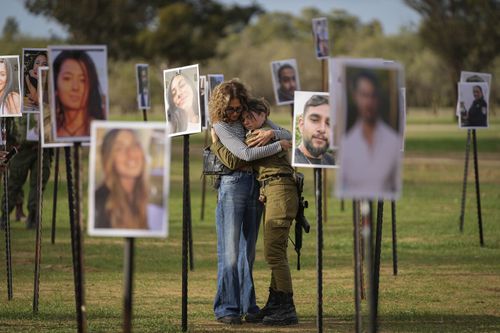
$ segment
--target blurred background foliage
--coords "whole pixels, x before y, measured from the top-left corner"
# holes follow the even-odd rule
[[[422,15],[420,26],[405,26],[396,34],[386,35],[379,21],[363,22],[354,14],[341,10],[324,12],[317,8],[304,8],[300,15],[278,12],[265,12],[257,3],[247,6],[221,4],[214,0],[83,0],[79,2],[58,0],[24,0],[25,7],[33,14],[42,15],[59,22],[67,29],[69,36],[67,41],[55,36],[46,39],[34,38],[19,33],[19,22],[10,17],[4,23],[0,45],[3,54],[20,54],[23,47],[43,47],[53,44],[107,44],[109,55],[110,105],[124,112],[136,111],[134,64],[138,62],[150,63],[151,86],[154,108],[163,109],[162,69],[199,63],[201,74],[223,73],[226,78],[238,77],[250,86],[254,94],[274,102],[270,68],[270,61],[291,58],[297,59],[302,90],[321,90],[321,64],[314,55],[311,20],[316,17],[327,17],[329,24],[331,56],[378,57],[400,61],[405,67],[408,106],[433,108],[452,106],[456,100],[456,86],[460,70],[492,72],[494,80],[489,104],[499,105],[500,96],[497,92],[500,82],[500,2],[496,0],[405,0],[406,4]]]

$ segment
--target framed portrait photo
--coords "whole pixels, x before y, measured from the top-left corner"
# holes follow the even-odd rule
[[[320,168],[337,168],[336,161],[335,152],[331,147],[331,142],[333,139],[333,122],[331,118],[329,93],[321,92],[295,91],[293,122],[293,143],[292,166],[297,167]]]
[[[23,48],[22,55],[21,87],[22,93],[22,113],[39,112],[40,102],[38,99],[38,82],[42,80],[42,85],[45,85],[47,81],[47,77],[38,77],[38,68],[48,66],[48,58],[47,49],[43,48]]]
[[[485,82],[458,82],[458,90],[459,120],[459,127],[467,129],[477,129],[488,128],[489,124],[489,107],[486,96],[489,96],[489,85]]]
[[[340,167],[336,184],[336,193],[338,197],[351,199],[384,200],[394,200],[398,198],[401,192],[401,152],[404,128],[403,123],[404,118],[401,97],[401,89],[404,85],[404,73],[401,65],[396,62],[375,60],[341,59],[337,68],[341,70],[340,84],[341,88],[333,98],[340,98],[340,106],[337,112],[337,129],[339,140],[339,163]]]
[[[192,65],[183,67],[175,68],[163,71],[164,81],[164,92],[165,110],[168,130],[170,137],[188,134],[200,133],[202,128],[200,107],[199,80],[199,69],[198,65]]]
[[[52,123],[54,140],[58,142],[90,142],[90,125],[93,120],[107,120],[109,105],[107,63],[107,48],[103,45],[66,45],[64,46],[48,46],[50,74],[49,79],[49,88],[52,117],[55,121]]]
[[[20,82],[20,76],[19,55],[6,55],[4,56],[0,55],[0,117],[20,117],[22,108],[22,100]]]
[[[89,175],[89,209],[88,232],[90,236],[138,237],[166,237],[168,233],[168,208],[170,149],[170,143],[165,124],[161,122],[117,122],[93,121],[91,128],[91,137]]]
[[[328,23],[327,18],[316,18],[312,19],[312,26],[314,41],[315,53],[317,59],[323,59],[328,58],[329,54],[329,44]]]
[[[460,80],[459,82],[468,82],[472,83],[477,82],[482,82],[487,83],[488,87],[492,87],[491,86],[492,75],[489,73],[473,72],[467,71],[461,71]],[[461,107],[459,101],[457,101],[456,112],[457,117],[460,117],[461,109]],[[484,100],[488,103],[489,103],[489,90],[484,96]]]
[[[136,72],[137,97],[138,109],[150,109],[151,105],[151,97],[149,81],[149,64],[135,64]]]
[[[199,98],[200,104],[201,124],[202,130],[203,130],[207,129],[208,123],[208,99],[206,98],[207,92],[207,76],[205,75],[200,75],[199,82]]]
[[[277,105],[286,105],[294,103],[294,93],[296,90],[300,91],[300,83],[297,63],[295,59],[288,59],[286,60],[275,61],[271,62],[271,69],[274,93]]]
[[[70,143],[58,142],[54,140],[52,128],[52,118],[53,114],[50,109],[50,95],[48,89],[48,81],[38,80],[38,89],[37,89],[39,96],[39,119],[42,119],[43,123],[40,129],[40,134],[42,148],[55,148],[69,146],[73,145]],[[49,67],[38,67],[38,77],[48,77],[49,73]]]

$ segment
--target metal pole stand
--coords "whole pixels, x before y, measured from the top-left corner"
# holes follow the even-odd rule
[[[134,259],[134,238],[125,238],[124,255],[124,299],[123,332],[126,333],[132,333],[132,320],[133,286]]]
[[[359,223],[360,219],[359,212],[359,202],[353,200],[353,223],[354,265],[354,284],[355,318],[355,332],[360,333],[362,328],[361,307],[361,264],[359,228]]]
[[[317,332],[323,332],[323,291],[322,278],[323,260],[322,256],[323,242],[323,213],[322,194],[323,190],[322,173],[322,169],[316,167],[314,170],[315,191],[316,205],[316,212],[317,234]]]
[[[8,176],[9,172],[7,167],[3,174],[4,197],[3,204],[4,211],[3,212],[3,226],[5,229],[6,263],[7,282],[7,286],[8,300],[12,300],[13,296],[13,282],[12,271],[11,248],[10,225],[9,209],[8,202]],[[6,122],[6,118],[1,118],[1,132],[3,143],[3,150],[6,151],[7,147]]]
[[[43,193],[43,149],[41,145],[41,138],[39,137],[38,145],[37,168],[38,172],[37,177],[37,210],[35,219],[36,223],[36,231],[35,254],[34,284],[33,311],[34,313],[38,313],[39,297],[40,272],[41,258],[41,244],[42,222],[42,215]]]
[[[391,218],[392,226],[392,248],[393,270],[393,275],[397,277],[398,271],[398,264],[397,247],[397,243],[396,222],[396,203],[395,201],[391,201],[391,214],[392,220]]]
[[[460,221],[459,228],[460,232],[463,232],[464,220],[465,203],[466,199],[466,192],[467,184],[469,153],[470,149],[471,135],[471,130],[467,130],[467,138],[465,152],[465,159],[463,183],[462,191],[461,210],[459,219]]]
[[[476,131],[474,128],[472,131],[473,144],[474,162],[475,182],[476,192],[477,204],[478,224],[479,230],[480,246],[482,247],[484,246],[483,231],[482,219],[481,208],[480,187],[479,182],[479,171],[478,167],[477,148]]]
[[[189,226],[191,218],[190,190],[189,177],[189,135],[184,135],[184,145],[183,168],[183,212],[182,245],[182,331],[186,332],[188,327],[187,327],[188,289],[188,257],[189,235]]]
[[[51,243],[54,244],[55,242],[56,226],[57,204],[58,183],[59,175],[59,166],[60,154],[60,150],[59,148],[55,148],[55,165],[54,178],[53,199],[52,217],[51,232]]]
[[[64,147],[65,154],[67,178],[68,196],[69,212],[71,235],[72,256],[73,266],[74,281],[77,324],[78,332],[82,333],[86,332],[86,315],[84,298],[83,275],[83,265],[81,252],[80,225],[77,210],[77,200],[76,196],[78,193],[74,187],[74,181],[72,172],[71,155],[71,147]],[[79,143],[75,143],[74,147],[75,153],[75,170],[79,167],[78,149],[80,145]]]
[[[363,224],[362,231],[364,245],[366,264],[366,270],[368,273],[368,293],[369,315],[369,319],[368,332],[373,333],[377,332],[376,300],[374,277],[373,263],[372,248],[373,244],[371,232],[372,222],[372,213],[371,205],[366,201],[361,201],[361,212]]]

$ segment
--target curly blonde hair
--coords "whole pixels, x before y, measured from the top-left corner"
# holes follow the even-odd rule
[[[223,82],[215,88],[210,99],[209,104],[209,111],[210,119],[212,124],[219,122],[227,122],[228,118],[226,112],[226,110],[232,98],[238,98],[244,110],[248,109],[247,108],[247,103],[250,96],[248,92],[246,86],[237,79],[232,79],[232,80]]]

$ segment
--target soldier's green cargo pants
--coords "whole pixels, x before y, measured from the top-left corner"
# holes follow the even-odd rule
[[[296,184],[294,178],[276,178],[278,179],[267,181],[261,188],[261,194],[265,201],[265,208],[263,229],[264,231],[264,253],[266,261],[272,273],[270,287],[274,290],[289,293],[293,292],[290,270],[287,257],[288,237],[291,225],[297,213],[298,207],[298,200]]]

